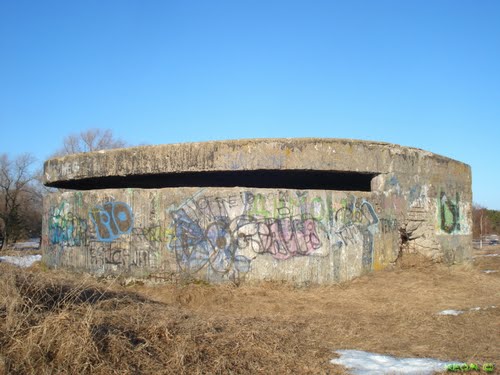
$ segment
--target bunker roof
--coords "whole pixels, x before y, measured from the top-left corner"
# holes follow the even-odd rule
[[[437,173],[443,173],[451,162],[457,168],[470,169],[469,165],[416,148],[402,146],[389,143],[346,139],[302,138],[282,138],[278,139],[248,139],[142,146],[68,155],[47,160],[44,166],[44,179],[47,186],[76,189],[140,187],[149,188],[191,186],[228,186],[228,180],[232,180],[229,186],[262,186],[253,184],[256,180],[269,182],[265,187],[279,187],[283,183],[290,188],[326,188],[331,185],[321,183],[317,186],[303,185],[304,179],[318,181],[349,179],[349,184],[336,188],[348,190],[362,190],[359,186],[368,184],[373,176],[384,173],[413,173],[420,168],[437,168]]]

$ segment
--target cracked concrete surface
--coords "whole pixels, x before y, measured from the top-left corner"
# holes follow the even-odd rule
[[[49,160],[44,164],[46,185],[71,189],[50,194],[45,200],[42,245],[45,263],[53,267],[63,267],[99,274],[122,274],[143,277],[155,276],[175,280],[186,277],[218,282],[226,281],[283,280],[301,284],[334,282],[351,279],[362,274],[387,267],[403,252],[419,253],[435,261],[450,263],[466,261],[471,257],[471,174],[469,165],[422,150],[384,143],[337,139],[273,139],[226,141],[137,147],[73,155]]]

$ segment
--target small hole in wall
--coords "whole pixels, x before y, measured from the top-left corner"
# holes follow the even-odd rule
[[[346,171],[293,170],[250,170],[248,171],[222,171],[200,172],[189,172],[124,176],[110,176],[64,181],[59,181],[46,185],[52,187],[67,189],[88,190],[114,188],[147,188],[188,187],[235,187],[318,190],[363,191],[370,192],[372,179],[379,174],[369,172],[365,173]]]
[[[401,247],[405,246],[409,241],[410,240],[410,236],[408,232],[403,228],[401,228],[399,229],[400,235]]]
[[[400,238],[398,259],[402,257],[403,253],[407,252],[410,244],[411,237],[411,233],[410,233],[405,229],[407,228],[399,228]]]

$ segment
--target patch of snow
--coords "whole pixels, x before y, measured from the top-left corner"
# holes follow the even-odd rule
[[[493,305],[492,306],[488,306],[483,308],[477,307],[470,310],[482,310],[493,309],[497,307]]]
[[[429,358],[400,358],[368,352],[356,350],[339,350],[335,352],[340,355],[340,358],[333,359],[329,362],[333,364],[338,364],[344,366],[355,375],[367,375],[371,374],[375,375],[390,374],[432,374],[437,371],[445,371],[447,365],[456,364],[458,361],[450,362],[446,362]]]
[[[28,240],[30,241],[22,242],[17,242],[13,244],[13,248],[16,249],[28,249],[26,248],[33,249],[38,249],[40,244],[40,239],[36,238],[32,239]]]
[[[443,310],[438,313],[438,315],[450,315],[457,316],[463,313],[465,311],[457,310]]]
[[[16,265],[17,266],[24,268],[29,267],[35,263],[36,262],[41,260],[42,256],[40,255],[30,255],[26,256],[1,256],[0,258],[0,262],[4,262]]]
[[[440,312],[439,311],[438,315],[451,315],[456,316],[465,312],[465,311],[461,310],[444,310]],[[466,311],[478,311],[482,310],[493,309],[497,307],[495,306],[487,306],[487,307],[480,308],[482,307],[473,307],[467,310]]]
[[[487,274],[492,273],[500,272],[497,270],[483,270],[482,272]]]

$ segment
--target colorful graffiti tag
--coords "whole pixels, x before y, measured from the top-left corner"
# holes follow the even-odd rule
[[[269,254],[276,260],[286,260],[297,256],[326,255],[335,244],[337,248],[355,246],[363,249],[361,254],[363,268],[371,269],[373,260],[373,250],[374,234],[380,222],[373,207],[368,201],[351,196],[342,203],[342,207],[335,212],[330,197],[316,197],[310,198],[306,192],[297,191],[295,196],[288,192],[280,192],[267,196],[258,193],[244,192],[239,195],[225,198],[200,196],[191,198],[178,208],[171,211],[174,229],[174,234],[169,246],[175,253],[177,261],[181,269],[188,272],[196,272],[207,266],[216,273],[226,273],[231,271],[246,272],[250,269],[251,261],[258,255]],[[324,252],[317,251],[326,246]]]
[[[155,214],[152,223],[141,219],[141,225],[134,226],[134,215],[130,206],[126,203],[118,201],[105,202],[90,209],[85,219],[71,212],[71,205],[64,202],[50,210],[48,238],[51,244],[60,244],[62,250],[67,246],[87,246],[86,263],[93,270],[108,269],[157,268],[174,260],[180,272],[192,274],[202,270],[225,277],[249,272],[255,258],[267,255],[267,260],[286,261],[294,258],[332,256],[332,260],[348,254],[359,261],[359,266],[365,269],[371,269],[373,261],[374,234],[380,223],[374,208],[368,201],[349,195],[340,202],[333,202],[332,194],[324,193],[314,195],[304,191],[281,191],[261,193],[244,191],[224,196],[208,196],[201,191],[179,205],[169,207],[165,212],[171,220]],[[165,249],[175,257],[167,259]]]
[[[253,217],[241,216],[238,220],[236,233],[238,248],[242,249],[250,246],[253,252],[259,254],[270,253],[275,259],[284,260],[297,256],[308,256],[323,245],[318,233],[317,223],[312,219],[296,219],[292,218],[274,219],[268,219],[261,221]]]
[[[100,206],[96,206],[90,211],[89,216],[92,222],[94,223],[97,240],[103,242],[109,242],[113,241],[122,235],[130,233],[133,226],[133,215],[131,209],[126,203],[120,202],[108,202]]]
[[[441,192],[439,199],[439,212],[440,226],[443,231],[450,234],[455,232],[460,231],[460,218],[459,199],[459,195],[457,191],[454,201],[447,196],[445,192]]]
[[[48,222],[48,235],[50,243],[54,245],[58,244],[65,247],[71,247],[80,246],[86,242],[87,224],[86,220],[80,217],[72,212],[70,204],[66,202],[62,202],[58,207],[51,207],[49,211]]]
[[[186,272],[193,273],[198,271],[206,265],[210,265],[211,269],[219,273],[226,273],[233,269],[239,272],[248,272],[250,265],[250,260],[246,257],[236,254],[237,249],[235,245],[234,238],[230,229],[229,221],[221,217],[204,228],[184,211],[184,209],[180,209],[172,213],[175,227],[175,236],[169,245],[175,252],[177,261],[182,270]]]
[[[275,202],[273,212],[267,209],[265,198],[261,194],[256,195],[246,192],[241,195],[242,214],[233,215],[234,208],[238,206],[237,198],[222,199],[218,197],[200,197],[191,199],[179,208],[171,212],[175,234],[170,243],[170,248],[175,252],[177,261],[182,270],[189,272],[196,272],[206,266],[216,273],[239,272],[248,272],[253,258],[259,254],[269,254],[279,260],[285,260],[293,257],[310,255],[322,246],[322,238],[329,237],[318,221],[313,218],[295,213],[292,206],[287,207],[285,201]]]

